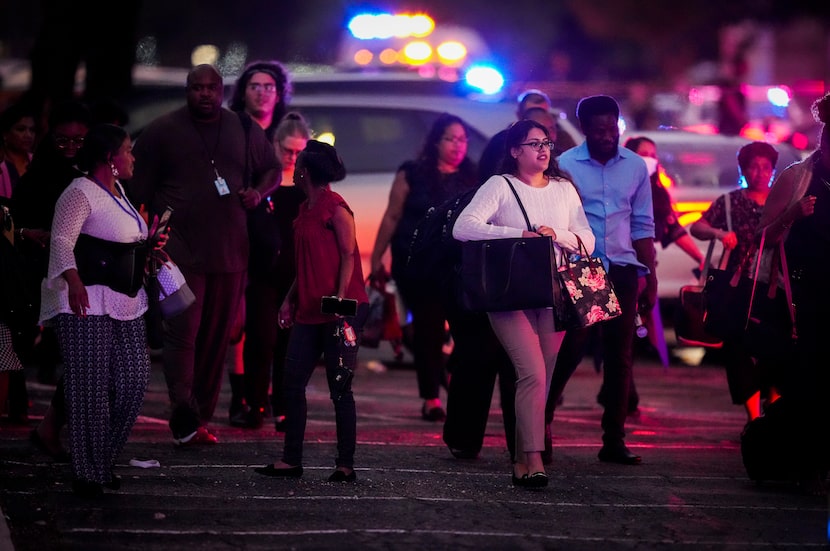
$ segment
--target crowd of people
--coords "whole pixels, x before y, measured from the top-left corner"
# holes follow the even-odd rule
[[[121,486],[113,467],[140,412],[149,377],[151,344],[159,348],[170,404],[169,430],[176,447],[211,446],[220,441],[212,428],[226,370],[231,390],[228,424],[257,431],[269,417],[285,442],[279,459],[254,471],[270,477],[302,477],[307,408],[306,389],[317,362],[323,359],[338,435],[330,482],[354,482],[358,420],[352,383],[369,306],[351,206],[334,190],[348,169],[334,147],[317,139],[302,114],[290,108],[291,82],[285,68],[276,61],[256,61],[241,71],[226,109],[223,77],[213,65],[197,65],[187,75],[184,106],[151,121],[134,144],[118,120],[72,99],[51,108],[46,133],[38,140],[35,113],[16,103],[1,115],[0,186],[4,299],[0,322],[0,405],[11,421],[28,425],[24,364],[37,364],[39,378],[56,385],[51,405],[29,438],[40,451],[72,466],[74,493],[92,499]],[[678,221],[657,178],[658,154],[653,141],[635,137],[620,146],[619,105],[608,95],[583,97],[575,110],[585,141],[565,144],[558,140],[549,96],[530,89],[518,98],[517,121],[491,139],[479,160],[470,159],[466,121],[448,112],[435,119],[416,157],[400,162],[371,254],[369,279],[394,280],[412,320],[412,350],[422,420],[443,424],[443,439],[453,457],[470,461],[479,455],[497,378],[513,485],[523,488],[547,487],[554,414],[595,328],[557,328],[550,308],[480,313],[460,306],[458,282],[449,278],[438,288],[410,279],[406,264],[413,233],[429,211],[465,193],[471,197],[451,230],[455,240],[549,237],[558,259],[586,251],[602,261],[623,313],[599,325],[599,356],[603,371],[600,461],[636,466],[644,459],[625,445],[625,422],[640,401],[633,382],[635,318],[658,315],[654,243],[678,245],[690,255],[692,268],[702,269],[703,256]],[[690,230],[699,239],[720,241],[732,254],[725,269],[735,271],[754,250],[763,231],[769,248],[783,240],[789,259],[798,334],[797,355],[789,369],[765,364],[738,341],[727,343],[727,376],[733,402],[745,405],[749,421],[762,416],[763,406],[786,396],[801,427],[796,432],[802,453],[796,478],[816,494],[826,490],[827,446],[810,435],[827,434],[828,417],[819,399],[828,382],[819,360],[824,299],[812,292],[826,264],[830,202],[830,93],[814,103],[815,118],[824,124],[818,151],[775,177],[776,150],[769,143],[751,143],[735,153],[747,186],[720,197]],[[134,268],[162,250],[180,269],[196,299],[186,310],[164,321],[157,343],[149,332],[150,298]],[[107,270],[90,268],[89,256],[115,258]],[[164,210],[172,210],[169,226],[159,232],[153,229]],[[455,344],[446,358],[448,334]],[[67,424],[67,448],[60,433]]]

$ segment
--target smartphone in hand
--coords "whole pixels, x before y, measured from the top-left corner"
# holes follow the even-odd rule
[[[356,299],[341,299],[335,296],[324,296],[321,300],[321,313],[326,314],[331,314],[345,316],[355,316],[357,312],[357,307],[358,303]]]

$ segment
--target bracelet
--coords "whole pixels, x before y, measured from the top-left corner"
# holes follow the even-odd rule
[[[26,228],[19,228],[21,229],[17,230],[17,233],[19,240],[24,241],[25,239],[23,235],[23,230]]]

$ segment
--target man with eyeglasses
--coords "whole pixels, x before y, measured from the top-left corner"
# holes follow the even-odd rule
[[[256,123],[246,130],[237,114],[222,108],[224,88],[221,75],[212,65],[199,65],[189,72],[186,85],[187,105],[157,118],[146,127],[134,146],[135,170],[128,187],[135,204],[145,204],[151,214],[158,214],[172,206],[170,238],[165,249],[179,266],[196,297],[196,303],[181,314],[166,321],[163,338],[163,365],[173,411],[169,423],[176,445],[216,444],[217,439],[207,428],[218,401],[227,346],[245,284],[249,253],[246,213],[279,185],[281,174],[274,148]],[[250,187],[244,187],[246,173],[250,175]]]
[[[279,62],[273,61],[258,61],[248,65],[237,79],[229,106],[232,111],[248,113],[255,122],[264,130],[269,141],[273,141],[275,129],[285,114],[290,98],[291,87],[287,72]]]
[[[657,282],[655,269],[654,226],[650,182],[646,164],[639,155],[619,145],[619,106],[611,96],[599,95],[581,99],[577,107],[577,118],[586,137],[583,143],[563,153],[558,159],[560,167],[570,174],[583,200],[584,209],[596,240],[595,255],[602,260],[620,302],[622,315],[602,323],[602,339],[604,410],[601,422],[603,445],[598,456],[601,461],[630,465],[641,464],[642,458],[629,450],[624,443],[625,425],[632,374],[635,316],[639,308],[651,310],[657,299]],[[588,328],[567,331],[558,356],[551,383],[547,405],[551,413],[568,380],[580,361],[588,335]],[[638,282],[640,276],[645,276],[646,290],[639,297]]]

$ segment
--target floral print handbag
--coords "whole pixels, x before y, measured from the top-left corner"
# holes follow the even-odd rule
[[[579,237],[579,254],[569,258],[564,253],[562,262],[557,266],[557,279],[560,286],[560,294],[563,304],[554,307],[556,330],[563,330],[576,327],[585,327],[617,317],[621,314],[619,302],[609,278],[600,259],[591,256]]]

